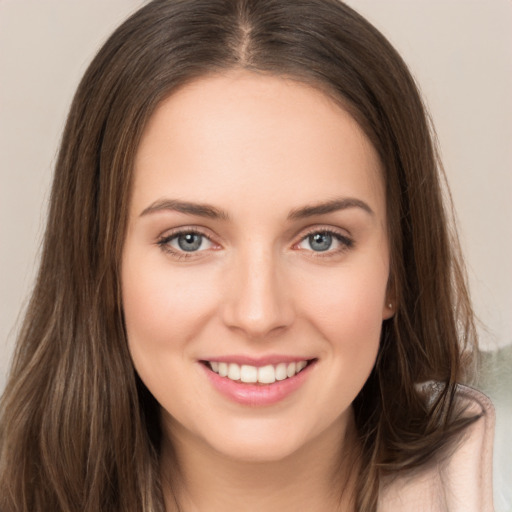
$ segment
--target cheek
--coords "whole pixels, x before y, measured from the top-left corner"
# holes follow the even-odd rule
[[[196,338],[214,310],[210,284],[206,287],[199,284],[205,280],[197,272],[181,273],[173,271],[164,257],[138,257],[135,250],[123,260],[122,275],[122,290],[123,308],[129,349],[133,364],[139,376],[156,399],[165,409],[177,412],[180,402],[176,400],[176,396],[190,396],[190,376],[186,372],[193,357],[192,352],[194,345],[192,341]],[[182,393],[186,388],[188,393]],[[197,396],[201,396],[198,390]]]
[[[332,273],[322,281],[327,284],[321,289],[312,281],[307,288],[309,292],[303,292],[303,311],[308,312],[310,322],[323,339],[326,355],[330,356],[335,363],[332,369],[334,373],[332,378],[346,389],[349,394],[355,396],[366,380],[375,362],[380,342],[387,283],[387,267],[385,263],[370,265],[359,268],[347,266]]]
[[[184,349],[189,341],[194,337],[214,309],[214,298],[211,292],[213,286],[208,285],[198,272],[183,273],[173,271],[172,267],[161,257],[141,261],[135,256],[123,260],[122,284],[123,307],[129,345],[134,360],[158,356],[160,352],[173,352]]]
[[[383,318],[387,283],[387,273],[369,270],[363,274],[348,268],[341,272],[334,272],[324,281],[326,285],[320,288],[313,283],[308,287],[309,292],[301,294],[306,299],[305,309],[314,312],[318,323],[331,333],[338,332],[352,332],[357,338],[366,337],[368,333],[376,330],[380,331]]]

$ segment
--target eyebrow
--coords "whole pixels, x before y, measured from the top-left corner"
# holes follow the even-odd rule
[[[337,198],[329,201],[311,205],[292,210],[288,216],[288,220],[297,220],[319,215],[323,215],[342,210],[353,208],[359,208],[372,216],[375,214],[368,204],[361,200],[356,198]]]
[[[169,210],[191,215],[214,219],[226,220],[230,217],[227,213],[213,206],[206,204],[202,204],[183,201],[172,199],[165,199],[161,200],[158,200],[153,203],[142,211],[140,215],[141,217],[152,213]]]
[[[162,211],[175,211],[181,213],[218,220],[229,220],[228,213],[213,206],[205,203],[196,203],[172,199],[164,199],[156,201],[142,211],[140,217]],[[371,215],[375,214],[368,204],[361,200],[354,198],[340,198],[291,210],[288,216],[288,220],[297,220],[330,213],[351,208],[359,208]]]

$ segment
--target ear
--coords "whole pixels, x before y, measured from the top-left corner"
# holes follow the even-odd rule
[[[382,319],[386,320],[393,317],[396,311],[397,307],[397,295],[395,285],[395,281],[390,274],[388,281],[387,289],[384,302],[383,309]]]
[[[382,317],[383,321],[393,317],[395,313],[396,309],[396,304],[386,297],[385,303],[383,307],[383,312]]]

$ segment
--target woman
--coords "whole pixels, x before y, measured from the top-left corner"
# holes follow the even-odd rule
[[[336,0],[169,0],[151,2],[121,26],[104,45],[84,76],[70,111],[57,164],[41,268],[1,407],[0,510],[124,511],[309,510],[481,510],[492,509],[487,470],[492,415],[485,398],[457,384],[469,378],[475,349],[474,328],[461,264],[442,201],[438,163],[424,108],[406,66],[382,35],[352,10]],[[471,477],[457,470],[475,461],[468,454],[478,444],[479,465]]]

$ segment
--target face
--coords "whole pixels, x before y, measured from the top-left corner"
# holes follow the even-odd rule
[[[355,121],[342,109],[317,89],[282,78],[232,71],[221,76],[206,77],[182,88],[162,103],[149,122],[136,155],[129,223],[122,261],[123,304],[130,352],[137,372],[161,406],[164,432],[179,444],[195,444],[233,458],[248,460],[278,460],[345,428],[351,413],[351,404],[365,382],[375,362],[383,320],[392,314],[386,305],[389,267],[384,188],[377,154]]]

